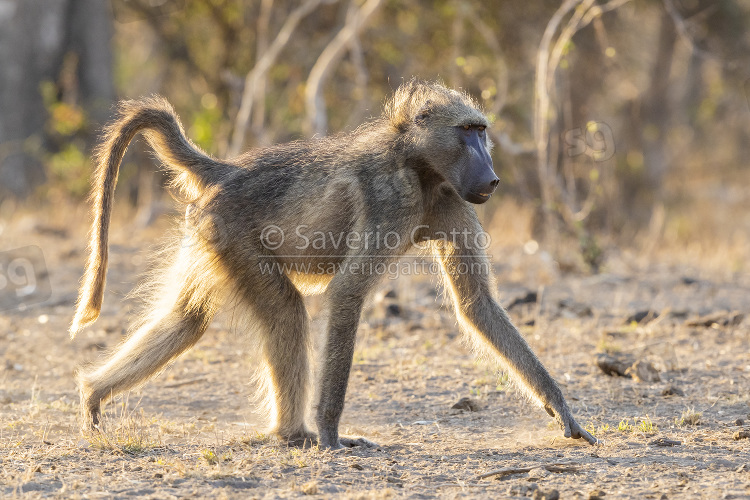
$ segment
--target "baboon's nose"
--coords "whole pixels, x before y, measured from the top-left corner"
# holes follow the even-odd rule
[[[480,189],[480,194],[485,196],[489,196],[494,193],[498,186],[500,181],[495,175],[493,175],[494,179],[491,180],[484,185]]]

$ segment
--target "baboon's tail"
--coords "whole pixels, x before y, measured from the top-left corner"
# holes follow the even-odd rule
[[[108,256],[108,232],[116,183],[121,162],[127,147],[137,133],[143,131],[146,139],[160,160],[171,169],[181,174],[184,184],[191,184],[196,187],[204,187],[218,181],[227,166],[210,157],[186,138],[181,124],[171,105],[163,98],[155,96],[147,99],[121,102],[117,109],[117,116],[104,130],[100,144],[95,155],[95,175],[93,181],[92,199],[94,216],[90,239],[90,251],[77,305],[76,313],[69,331],[72,338],[84,327],[94,322],[100,313],[105,285]]]

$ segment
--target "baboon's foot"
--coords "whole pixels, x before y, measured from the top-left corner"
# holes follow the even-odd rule
[[[365,438],[361,437],[356,438],[352,437],[341,437],[339,440],[342,448],[362,447],[363,448],[379,448],[378,444]]]
[[[82,412],[81,427],[82,431],[92,431],[100,429],[99,424],[100,424],[101,412],[99,404],[91,405],[84,400],[82,403]]]
[[[79,391],[81,414],[81,430],[85,432],[99,429],[101,414],[101,399],[93,396],[93,392],[79,374]]]

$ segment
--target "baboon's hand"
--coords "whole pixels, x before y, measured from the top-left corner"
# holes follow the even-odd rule
[[[564,436],[567,438],[579,439],[584,438],[590,445],[601,444],[601,442],[587,431],[580,426],[572,416],[566,406],[563,409],[561,413],[554,410],[549,406],[545,406],[545,409],[549,415],[553,417],[557,420],[564,432]]]
[[[589,444],[593,445],[598,444],[602,444],[602,442],[592,435],[587,431],[580,426],[575,420],[571,418],[569,428],[570,436],[574,439],[578,439],[582,438],[586,440]],[[565,434],[568,438],[568,427],[566,427]]]

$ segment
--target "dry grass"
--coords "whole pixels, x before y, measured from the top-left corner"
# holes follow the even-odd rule
[[[692,407],[683,411],[680,417],[675,418],[675,424],[681,427],[686,426],[696,426],[701,424],[702,414],[701,412],[696,412]]]

